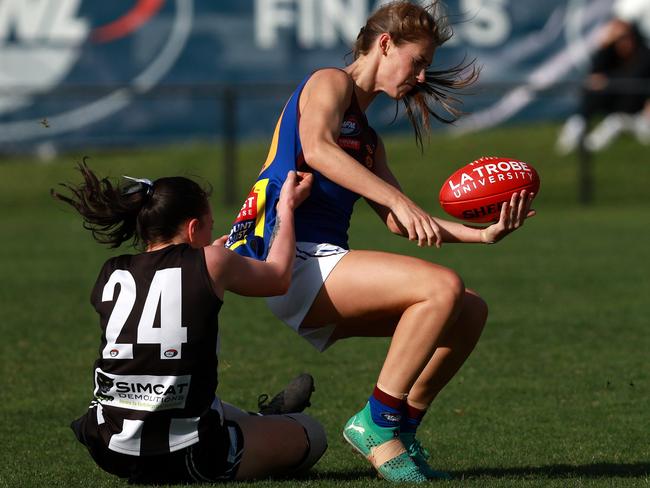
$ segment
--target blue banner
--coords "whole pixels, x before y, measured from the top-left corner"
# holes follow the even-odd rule
[[[6,151],[48,141],[56,145],[157,143],[163,141],[221,137],[230,122],[242,137],[269,136],[285,100],[296,84],[314,69],[325,66],[343,66],[350,61],[351,46],[367,16],[385,1],[361,0],[240,0],[236,1],[148,0],[97,2],[77,0],[0,0],[0,143]],[[455,0],[447,4],[456,35],[435,54],[434,66],[444,66],[475,57],[483,68],[480,82],[466,99],[464,108],[472,113],[458,125],[459,130],[472,130],[516,118],[536,119],[563,116],[576,100],[549,94],[550,88],[581,77],[594,44],[598,26],[611,16],[611,0],[549,0],[535,3],[512,0]],[[404,128],[401,123],[392,124],[396,103],[387,99],[373,105],[370,120],[379,130]],[[227,97],[236,104],[228,112]]]

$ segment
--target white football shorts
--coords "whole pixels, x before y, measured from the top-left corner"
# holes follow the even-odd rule
[[[323,351],[332,344],[331,336],[336,326],[335,324],[328,325],[318,328],[305,328],[299,327],[330,273],[338,263],[349,251],[338,246],[325,243],[296,242],[296,256],[293,268],[292,280],[289,290],[285,295],[267,298],[266,302],[273,314],[288,325],[320,351]]]

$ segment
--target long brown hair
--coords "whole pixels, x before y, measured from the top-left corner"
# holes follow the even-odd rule
[[[453,33],[443,6],[439,0],[434,0],[427,8],[403,0],[387,3],[369,17],[364,27],[361,28],[353,49],[354,59],[369,52],[374,41],[383,33],[389,33],[392,41],[395,45],[429,39],[437,48],[449,40]],[[430,116],[443,123],[450,124],[456,121],[463,112],[457,106],[463,103],[453,93],[473,84],[478,78],[480,70],[476,65],[475,60],[467,61],[463,60],[457,65],[447,69],[426,71],[424,83],[420,83],[415,87],[402,99],[405,106],[407,115],[414,129],[417,143],[422,148],[422,132],[430,130]],[[440,107],[446,114],[438,113]]]
[[[77,166],[84,180],[80,185],[59,184],[71,192],[71,196],[66,196],[51,189],[51,196],[72,206],[82,216],[84,228],[90,230],[95,240],[112,248],[116,248],[124,242],[132,239],[134,247],[141,243],[147,244],[168,242],[175,237],[183,223],[192,218],[200,218],[209,211],[209,190],[202,189],[199,184],[185,177],[164,177],[151,182],[147,180],[130,181],[124,185],[119,184],[115,185],[107,178],[100,178],[88,167],[85,160]]]

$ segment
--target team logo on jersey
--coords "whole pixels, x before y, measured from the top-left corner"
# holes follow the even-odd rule
[[[359,150],[361,146],[361,142],[357,139],[353,139],[345,137],[339,137],[337,141],[337,143],[341,148],[345,149],[349,149],[358,151]]]
[[[178,355],[178,351],[175,349],[169,349],[165,351],[163,353],[166,358],[173,358],[177,356]]]
[[[97,388],[98,390],[95,396],[100,400],[106,401],[110,401],[114,399],[114,397],[109,395],[108,394],[114,386],[114,382],[112,378],[104,374],[98,370],[96,378]]]
[[[252,234],[262,238],[264,234],[265,216],[266,191],[269,181],[268,177],[257,181],[246,199],[239,212],[231,229],[229,237],[225,245],[226,248],[234,249],[245,242],[248,236]]]
[[[358,135],[361,131],[361,127],[355,115],[349,115],[342,123],[340,131],[340,135],[345,136],[353,136]]]
[[[253,188],[246,199],[239,212],[234,222],[239,222],[248,220],[255,219],[257,215],[259,193]]]
[[[0,0],[0,64],[2,71],[0,78],[0,116],[7,116],[4,120],[0,119],[0,142],[13,142],[48,137],[84,127],[105,118],[130,104],[134,93],[142,94],[154,87],[171,68],[182,51],[191,30],[192,18],[192,0],[133,0],[129,2],[92,2],[87,0]],[[66,96],[55,105],[49,102],[49,106],[66,107],[43,114],[42,96],[72,77],[81,80],[84,85],[97,85],[118,80],[128,84],[128,88],[120,87],[109,93],[71,98]],[[121,59],[116,54],[135,35],[147,38],[146,49],[138,51],[137,55]],[[170,22],[153,22],[163,11]]]
[[[226,243],[226,247],[229,248],[237,242],[245,239],[247,235],[249,235],[254,228],[257,215],[259,193],[253,188],[244,202],[235,220],[228,239]]]
[[[110,356],[113,357],[113,358],[118,356],[119,352],[117,349],[111,349],[109,353]]]
[[[95,380],[96,386],[94,394],[98,402],[103,405],[142,411],[156,411],[180,408],[184,408],[190,390],[191,375],[175,376],[143,375],[117,375],[105,372],[98,368],[95,371]]]

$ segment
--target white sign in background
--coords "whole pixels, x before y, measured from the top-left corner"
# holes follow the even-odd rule
[[[229,64],[215,64],[207,75],[217,79],[225,73],[247,73],[262,82],[268,65],[262,69],[240,56],[242,43],[259,59],[266,58],[274,62],[275,51],[287,50],[286,63],[277,65],[277,70],[286,70],[286,79],[296,79],[296,75],[288,71],[293,58],[311,59],[319,52],[336,52],[330,65],[340,65],[340,54],[349,50],[368,14],[388,0],[250,0],[234,6],[227,3],[201,4],[202,11],[195,15],[193,0],[169,0],[165,3],[166,15],[163,21],[170,24],[157,49],[128,81],[129,89],[122,88],[54,113],[42,113],[35,119],[33,107],[38,97],[64,84],[85,50],[93,50],[88,44],[93,27],[80,11],[91,8],[93,3],[77,0],[0,0],[0,118],[0,143],[12,143],[67,134],[81,128],[88,130],[93,124],[123,112],[137,96],[147,93],[173,72],[191,83],[193,70],[201,70],[204,66],[196,62],[197,56],[209,56],[220,50],[238,54],[223,57]],[[459,123],[459,130],[474,130],[504,121],[522,111],[534,100],[538,92],[566,78],[576,67],[584,68],[598,28],[611,14],[612,0],[583,0],[555,1],[523,11],[550,12],[535,28],[523,33],[517,15],[522,15],[522,4],[513,0],[458,0],[454,5],[455,35],[444,48],[465,49],[472,58],[475,54],[483,66],[482,81],[517,81],[517,86],[492,105]],[[121,63],[120,55],[96,61],[103,71],[110,70],[111,63]],[[231,36],[225,39],[205,36],[206,32],[218,32],[221,27]],[[170,124],[179,124],[173,131],[183,134],[182,118],[170,115]],[[186,49],[195,34],[203,41],[198,55],[196,41],[191,51]],[[133,9],[159,0],[132,0]],[[47,117],[50,127],[44,132],[40,117]],[[224,27],[231,19],[238,29]],[[94,78],[88,82],[101,85],[102,79]],[[561,46],[554,51],[548,50],[551,44]],[[293,45],[287,45],[286,37],[295,40]],[[204,65],[211,66],[212,61],[206,58]]]

